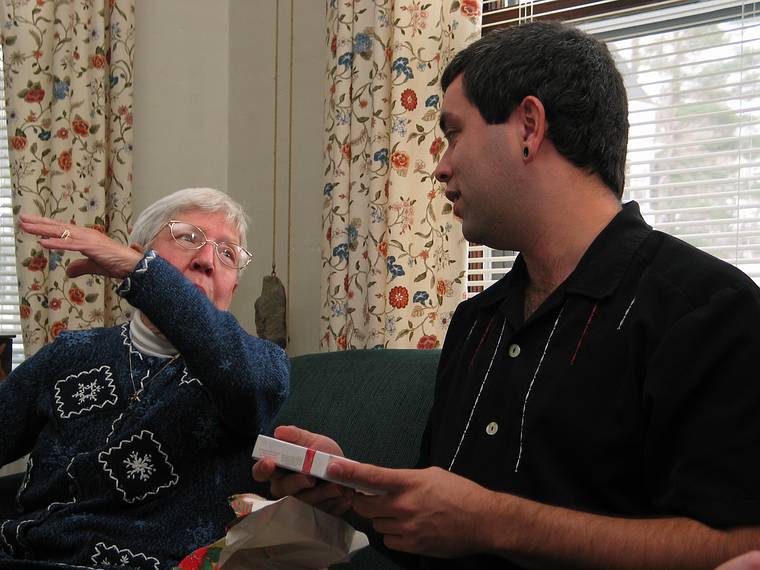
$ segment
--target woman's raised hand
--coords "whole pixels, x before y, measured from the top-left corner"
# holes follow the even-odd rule
[[[42,217],[25,214],[19,214],[20,228],[30,234],[38,236],[40,245],[47,249],[73,251],[81,253],[86,258],[70,262],[65,271],[70,278],[86,274],[97,274],[111,277],[122,278],[132,271],[142,256],[142,249],[138,246],[127,247],[96,230]]]

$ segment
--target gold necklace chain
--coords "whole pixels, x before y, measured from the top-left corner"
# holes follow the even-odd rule
[[[140,382],[140,389],[138,390],[135,384],[132,362],[132,351],[131,346],[128,346],[128,358],[130,379],[133,389],[133,393],[130,397],[131,402],[140,402],[140,395],[144,389],[144,383]],[[154,378],[158,376],[171,364],[179,357],[179,353],[177,353],[163,365],[153,377]],[[149,369],[146,378],[150,380],[150,371]]]

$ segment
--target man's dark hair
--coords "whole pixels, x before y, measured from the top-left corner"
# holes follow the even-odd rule
[[[444,71],[441,82],[444,92],[458,75],[463,74],[463,87],[468,100],[476,106],[487,123],[496,124],[505,122],[520,102],[527,96],[534,95],[544,104],[548,124],[547,135],[559,152],[574,164],[598,174],[602,180],[618,197],[622,196],[628,133],[628,113],[627,98],[623,80],[606,45],[602,42],[573,27],[554,21],[529,23],[489,33],[457,54]]]

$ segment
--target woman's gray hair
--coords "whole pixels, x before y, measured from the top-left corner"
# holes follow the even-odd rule
[[[160,199],[145,209],[138,217],[134,224],[130,237],[130,243],[135,243],[147,249],[152,242],[156,235],[169,220],[177,218],[180,213],[196,210],[206,213],[224,213],[227,220],[237,231],[241,245],[247,249],[247,240],[246,236],[248,221],[242,206],[233,200],[224,192],[210,188],[187,188],[175,192]]]

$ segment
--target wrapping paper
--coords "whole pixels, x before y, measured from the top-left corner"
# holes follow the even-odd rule
[[[368,538],[340,519],[319,510],[293,497],[288,497],[275,501],[269,501],[254,495],[238,495],[230,498],[230,505],[239,517],[221,540],[197,550],[185,558],[178,567],[183,570],[261,570],[318,569],[349,560],[352,553],[368,545]]]

